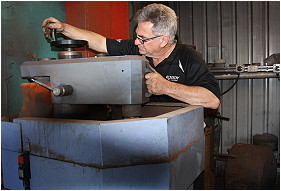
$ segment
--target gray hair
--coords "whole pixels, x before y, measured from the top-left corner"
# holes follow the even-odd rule
[[[175,42],[174,41],[177,30],[177,17],[174,10],[164,5],[160,4],[153,3],[144,7],[137,12],[135,16],[135,19],[137,23],[142,22],[149,22],[153,23],[152,32],[156,35],[169,35],[170,37],[169,43]]]

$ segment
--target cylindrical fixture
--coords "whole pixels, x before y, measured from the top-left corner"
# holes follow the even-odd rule
[[[72,86],[68,85],[63,85],[65,86],[59,86],[53,89],[53,92],[54,96],[65,96],[70,95],[72,94],[73,90]]]
[[[80,51],[62,51],[58,52],[58,59],[71,59],[78,58],[82,58],[82,52]]]

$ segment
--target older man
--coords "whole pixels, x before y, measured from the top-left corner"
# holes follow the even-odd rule
[[[135,39],[131,40],[110,39],[96,33],[75,27],[51,17],[44,20],[42,26],[46,37],[50,38],[50,29],[54,28],[59,32],[72,39],[86,40],[89,44],[89,48],[99,52],[107,53],[112,56],[123,55],[144,55],[150,63],[153,72],[145,75],[148,92],[152,94],[151,101],[166,102],[184,102],[193,105],[201,105],[207,108],[215,109],[219,107],[220,103],[219,97],[220,93],[219,87],[217,82],[213,75],[208,71],[203,60],[197,52],[190,47],[186,45],[178,43],[175,39],[177,28],[177,17],[174,11],[170,8],[164,5],[155,3],[147,6],[138,11],[135,16],[137,23],[137,27],[135,31]]]

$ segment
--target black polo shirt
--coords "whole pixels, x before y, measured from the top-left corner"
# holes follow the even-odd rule
[[[219,86],[215,78],[208,70],[205,65],[205,63],[200,54],[192,48],[187,45],[183,44],[177,44],[169,57],[165,59],[154,68],[153,62],[151,57],[146,57],[152,67],[165,78],[170,81],[190,86],[200,86],[206,88],[219,98],[220,96],[220,91]],[[138,47],[134,44],[134,40],[125,40],[107,39],[106,43],[107,47],[108,54],[112,56],[129,55],[140,55]],[[150,98],[151,101],[162,102],[180,102],[173,98],[166,95],[152,95]]]

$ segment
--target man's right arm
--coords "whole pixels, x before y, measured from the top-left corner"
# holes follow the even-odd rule
[[[108,53],[107,52],[106,41],[105,37],[99,34],[83,29],[81,29],[60,21],[52,17],[45,19],[42,24],[42,29],[44,33],[47,38],[50,38],[50,29],[56,29],[56,31],[61,33],[70,38],[76,40],[84,40],[88,41],[89,47],[90,48],[98,52]]]

